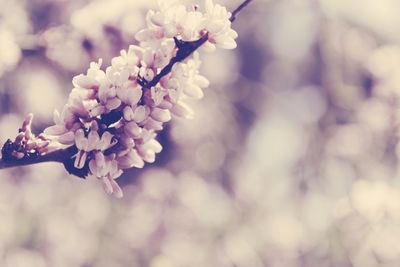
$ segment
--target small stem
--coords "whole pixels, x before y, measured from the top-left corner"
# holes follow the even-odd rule
[[[254,0],[246,0],[233,11],[232,10],[232,14],[230,20],[232,22],[234,22],[236,19],[236,17],[242,9],[243,9],[253,1]]]
[[[39,163],[44,162],[56,162],[63,163],[74,155],[75,150],[72,146],[68,148],[56,150],[47,154],[35,156],[32,156],[20,159],[10,160],[5,161],[7,160],[0,159],[0,169],[10,168],[13,167],[30,165]]]

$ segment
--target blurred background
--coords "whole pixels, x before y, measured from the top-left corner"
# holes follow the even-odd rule
[[[120,201],[106,195],[97,181],[68,176],[61,166],[50,163],[0,171],[0,266],[5,267],[137,267],[303,267],[351,267],[400,266],[400,177],[399,173],[400,71],[400,0],[254,0],[239,16],[233,27],[239,32],[238,49],[202,55],[203,73],[211,82],[203,100],[193,102],[197,117],[192,121],[174,120],[158,138],[165,148],[154,164],[127,172],[118,181],[123,187],[126,196]],[[0,0],[0,143],[15,136],[23,117],[31,111],[35,114],[34,131],[38,133],[51,123],[53,109],[62,107],[72,87],[71,77],[87,70],[89,62],[102,57],[107,66],[111,58],[134,42],[134,33],[143,26],[146,11],[156,5],[155,0]],[[242,1],[217,1],[232,10]]]

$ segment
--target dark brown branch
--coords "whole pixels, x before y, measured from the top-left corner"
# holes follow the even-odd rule
[[[56,162],[63,163],[65,162],[73,156],[76,152],[76,149],[73,145],[72,147],[61,149],[42,155],[31,156],[20,159],[16,159],[8,160],[0,159],[0,169],[10,168],[13,167],[30,165],[45,162]]]
[[[232,10],[232,14],[230,20],[232,22],[234,22],[235,21],[237,16],[240,12],[243,9],[253,1],[254,0],[246,0],[233,11]]]

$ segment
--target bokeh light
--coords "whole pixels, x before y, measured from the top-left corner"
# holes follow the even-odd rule
[[[400,267],[400,144],[400,34],[399,0],[255,0],[238,17],[233,26],[239,33],[237,50],[202,54],[202,72],[211,82],[203,100],[192,103],[197,116],[192,120],[174,120],[159,137],[164,149],[155,162],[140,170],[127,171],[120,179],[126,196],[120,200],[107,196],[95,180],[83,180],[70,175],[58,163],[47,163],[0,171],[0,266],[11,267],[95,266],[192,267],[218,266],[223,267],[327,267],[334,266],[375,267]],[[145,11],[156,6],[156,1],[108,0],[38,0],[22,1],[0,0],[0,143],[16,136],[22,118],[29,112],[35,113],[34,131],[38,133],[51,123],[53,110],[61,108],[72,86],[72,77],[84,71],[92,60],[103,58],[105,65],[122,49],[135,42],[133,34],[145,24]],[[216,1],[231,10],[242,1]]]

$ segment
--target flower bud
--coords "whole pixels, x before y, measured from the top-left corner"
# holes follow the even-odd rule
[[[192,119],[194,115],[194,113],[192,109],[189,106],[182,102],[178,102],[176,105],[175,104],[171,110],[172,113],[177,116],[180,117],[188,119]]]
[[[125,133],[131,137],[136,138],[140,137],[140,135],[142,132],[142,128],[138,126],[135,122],[129,122],[129,123],[125,125],[124,129]]]
[[[162,122],[157,121],[151,118],[148,118],[145,124],[145,128],[149,130],[152,130],[159,131],[163,129]]]
[[[203,98],[204,94],[201,88],[198,86],[194,84],[187,84],[184,88],[184,93],[188,96],[196,99],[200,99]]]
[[[169,110],[162,109],[158,108],[154,108],[151,114],[151,117],[156,120],[160,122],[167,122],[167,121],[171,120],[171,115]]]

